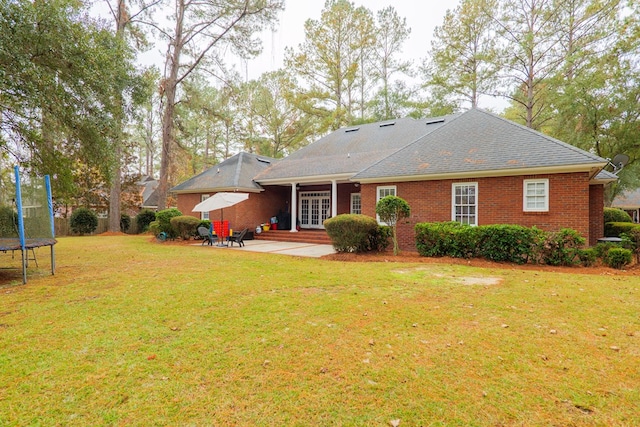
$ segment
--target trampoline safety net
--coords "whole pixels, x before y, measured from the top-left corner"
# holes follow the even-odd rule
[[[23,283],[26,283],[26,269],[28,261],[28,251],[38,247],[51,246],[51,270],[54,275],[55,262],[53,246],[56,242],[54,233],[53,210],[49,177],[21,177],[17,165],[14,169],[15,180],[13,188],[4,189],[0,194],[0,251],[4,252],[13,251],[18,251],[22,252]]]

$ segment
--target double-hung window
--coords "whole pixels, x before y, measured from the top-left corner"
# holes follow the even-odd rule
[[[351,204],[350,213],[353,214],[360,214],[362,213],[361,204],[361,193],[351,193]]]
[[[459,183],[457,184],[453,184],[452,193],[452,220],[460,223],[474,226],[478,225],[478,217],[477,213],[478,207],[478,183]]]
[[[201,220],[209,220],[209,212],[201,212]],[[209,198],[211,196],[208,194],[202,194],[201,197],[201,202]]]
[[[549,179],[530,179],[528,180],[524,180],[523,197],[523,210],[526,212],[549,212]]]
[[[377,188],[377,195],[376,204],[383,198],[387,196],[396,196],[397,188],[396,186],[380,186],[378,187]],[[376,215],[377,221],[385,226],[386,224],[382,222],[381,221],[378,215]]]

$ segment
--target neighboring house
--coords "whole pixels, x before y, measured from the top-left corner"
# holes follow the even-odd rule
[[[147,209],[156,210],[158,205],[158,181],[152,177],[148,176],[143,176],[136,184],[140,187],[141,193],[142,202],[139,209]]]
[[[636,223],[640,222],[640,188],[632,191],[626,191],[616,196],[612,203],[612,207],[619,208],[624,210],[631,216],[632,220]]]
[[[254,171],[224,164],[231,161],[237,165],[240,159],[253,159],[249,163],[261,162],[260,157],[242,153],[172,189],[178,196],[178,207],[185,215],[205,196],[219,191],[244,191],[252,193],[248,201],[233,208],[246,211],[233,227],[254,227],[280,212],[286,213],[286,228],[296,232],[296,227],[322,229],[324,219],[343,213],[361,213],[375,218],[376,201],[387,195],[396,195],[407,201],[411,207],[411,216],[398,226],[401,249],[415,249],[414,226],[418,222],[457,221],[473,225],[504,223],[532,226],[551,231],[572,227],[594,245],[603,234],[604,186],[618,178],[602,169],[608,164],[607,160],[485,111],[473,109],[461,114],[421,120],[405,118],[339,129],[279,161],[264,160],[265,167]],[[244,178],[243,185],[228,185],[228,180]]]

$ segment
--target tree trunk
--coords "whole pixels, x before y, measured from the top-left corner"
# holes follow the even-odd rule
[[[164,109],[162,117],[162,146],[161,155],[160,174],[158,186],[158,210],[164,210],[167,206],[167,199],[172,150],[174,142],[174,116],[176,100],[176,92],[178,81],[178,74],[180,62],[180,57],[183,45],[183,27],[185,8],[185,4],[184,0],[178,0],[178,6],[174,40],[172,44],[173,50],[169,58],[169,76],[163,81],[163,85]]]
[[[110,191],[109,214],[109,225],[108,230],[112,232],[120,232],[121,206],[121,192],[122,168],[121,164],[122,160],[122,134],[124,115],[123,99],[120,93],[115,96],[115,108],[117,119],[117,127],[114,138],[114,155],[111,178],[112,182]],[[118,4],[116,22],[116,37],[120,40],[124,38],[124,34],[125,28],[128,22],[125,0],[119,0]]]

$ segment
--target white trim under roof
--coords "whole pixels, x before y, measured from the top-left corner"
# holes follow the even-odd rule
[[[400,182],[427,181],[451,179],[461,179],[530,175],[554,174],[563,173],[590,172],[590,181],[607,163],[590,163],[588,164],[566,165],[561,166],[530,168],[476,171],[446,173],[432,174],[393,176],[383,176],[372,178],[356,178],[351,181],[369,184],[385,182]]]
[[[293,182],[300,184],[312,184],[325,183],[333,181],[341,182],[350,182],[352,177],[358,172],[350,172],[346,173],[329,175],[321,175],[297,177],[267,179],[256,181],[261,185],[289,185]]]
[[[264,191],[264,189],[253,188],[231,187],[217,187],[213,188],[209,187],[205,188],[190,189],[170,191],[170,193],[177,194],[185,194],[206,193],[229,192],[238,192],[255,193],[259,193]]]

